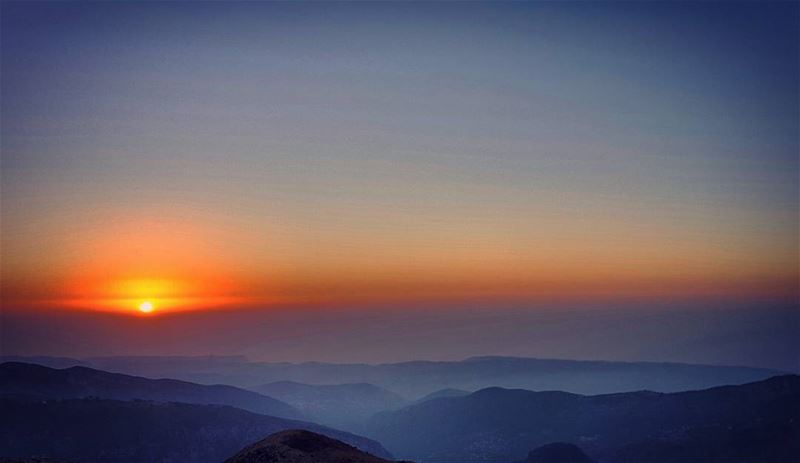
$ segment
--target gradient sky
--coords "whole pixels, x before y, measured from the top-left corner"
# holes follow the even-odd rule
[[[204,307],[423,304],[457,305],[458,301],[644,301],[725,299],[798,301],[798,3],[448,3],[444,4],[290,3],[2,3],[2,286],[4,307],[96,309],[135,313],[139,300],[154,300],[160,313]]]

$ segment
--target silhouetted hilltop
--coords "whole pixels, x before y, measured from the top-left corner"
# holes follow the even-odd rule
[[[261,415],[228,406],[93,399],[42,400],[13,398],[0,398],[0,456],[11,458],[46,457],[66,461],[110,463],[210,463],[222,461],[244,447],[270,434],[289,429],[305,429],[341,440],[366,452],[386,458],[392,457],[379,443],[363,437],[315,424]]]
[[[398,408],[409,403],[404,398],[388,390],[371,384],[363,383],[328,385],[311,385],[288,381],[282,381],[251,388],[256,391],[286,402],[301,411],[306,416],[313,421],[345,429],[350,428],[372,416],[378,412]]]
[[[796,442],[800,442],[800,376],[788,375],[748,384],[679,393],[637,392],[590,396],[555,391],[545,392],[491,388],[481,390],[467,396],[433,400],[376,415],[365,429],[368,435],[378,440],[398,456],[424,462],[505,462],[518,460],[533,447],[553,442],[576,442],[592,458],[602,463],[617,462],[651,461],[641,457],[659,446],[669,446],[676,462],[683,455],[709,455],[684,461],[772,462],[781,463],[799,455]],[[727,448],[734,448],[737,439],[744,447],[740,453],[724,452],[727,458],[713,459]]]
[[[243,449],[232,457],[225,461],[225,463],[389,463],[389,460],[383,459],[362,451],[350,445],[323,435],[308,431],[295,429],[284,431],[271,435],[264,439]]]
[[[55,369],[32,364],[9,362],[0,364],[0,394],[29,395],[47,398],[78,398],[93,397],[123,400],[138,399],[160,401],[170,401],[191,403],[229,405],[262,414],[294,419],[303,418],[302,413],[286,403],[264,395],[231,386],[221,385],[201,385],[173,379],[151,379],[101,371],[90,368],[78,366],[62,369]]]
[[[530,452],[525,460],[517,463],[594,463],[580,448],[572,444],[566,443],[552,443],[540,447]]]

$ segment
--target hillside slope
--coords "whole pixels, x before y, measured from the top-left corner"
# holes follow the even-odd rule
[[[203,385],[172,379],[152,379],[107,372],[79,366],[62,369],[57,369],[31,364],[12,362],[0,364],[0,394],[21,394],[47,398],[79,398],[92,397],[123,400],[137,399],[159,401],[228,405],[271,416],[299,419],[304,417],[298,410],[279,400],[251,391],[224,385]]]
[[[243,448],[270,434],[288,429],[306,429],[343,441],[369,453],[388,458],[392,456],[378,443],[369,439],[315,424],[261,415],[227,406],[96,399],[37,400],[21,398],[1,398],[0,404],[0,456],[9,458],[48,457],[56,460],[107,463],[166,463],[171,462],[194,463],[218,463]]]

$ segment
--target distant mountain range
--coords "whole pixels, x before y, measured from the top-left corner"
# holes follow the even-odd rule
[[[79,366],[62,369],[56,369],[38,365],[14,362],[0,363],[0,395],[25,395],[46,398],[59,398],[63,399],[92,397],[109,399],[126,400],[137,399],[159,401],[227,405],[267,415],[286,418],[299,419],[305,417],[300,411],[282,401],[251,391],[224,385],[202,385],[171,379],[152,379],[107,372]]]
[[[560,392],[538,392],[489,387],[466,396],[433,399],[395,411],[377,414],[364,429],[366,435],[380,441],[397,456],[427,463],[506,463],[523,459],[531,448],[555,442],[575,443],[593,459],[601,463],[682,463],[691,462],[714,463],[784,463],[800,457],[800,376],[786,375],[749,384],[678,393],[635,392],[589,396]]]
[[[225,463],[390,463],[390,461],[362,451],[343,442],[312,432],[304,430],[287,430],[272,435],[242,450],[232,457],[225,461]]]
[[[369,439],[318,425],[257,414],[228,406],[94,399],[42,400],[29,398],[0,398],[0,457],[12,458],[47,457],[57,461],[109,463],[210,463],[221,462],[243,448],[270,434],[288,429],[305,429],[347,442],[361,450],[383,458],[391,458],[390,454],[378,443]]]
[[[696,365],[669,363],[586,361],[506,357],[477,357],[459,361],[422,361],[380,364],[282,363],[248,362],[244,357],[110,357],[81,359],[74,362],[105,370],[154,378],[169,377],[205,384],[230,384],[242,387],[254,387],[278,381],[290,381],[308,384],[325,384],[368,383],[391,391],[413,400],[444,388],[452,388],[472,391],[493,386],[534,390],[559,390],[582,394],[597,394],[643,390],[674,392],[756,381],[787,373],[777,370],[743,367]],[[64,365],[64,359],[58,359],[59,364]]]
[[[281,400],[300,410],[303,414],[313,421],[343,429],[351,429],[360,424],[378,412],[398,408],[408,404],[407,400],[392,392],[374,385],[363,383],[332,385],[311,385],[288,381],[280,381],[252,388],[253,390]]]

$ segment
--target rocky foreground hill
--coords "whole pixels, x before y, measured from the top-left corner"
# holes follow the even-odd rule
[[[377,457],[338,440],[316,433],[305,430],[287,430],[269,436],[262,440],[245,448],[224,462],[227,463],[394,463],[389,460]]]

